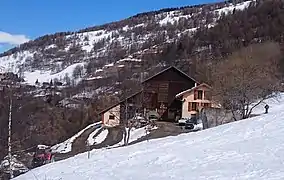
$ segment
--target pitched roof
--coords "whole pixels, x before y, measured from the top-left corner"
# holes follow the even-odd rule
[[[109,107],[103,110],[98,113],[99,115],[106,112],[107,111],[111,109],[124,102],[128,99],[142,92],[142,90],[139,91],[127,97],[123,100],[122,100],[117,103],[116,103]]]
[[[152,76],[148,78],[141,83],[143,83],[150,80],[159,75],[171,69],[172,69],[180,73],[184,76],[192,80],[197,83],[199,83],[199,82],[185,73],[174,66],[171,66],[167,68]]]
[[[176,95],[176,98],[181,96],[194,90],[202,86],[205,86],[211,89],[212,87],[205,83],[203,83],[199,85],[194,87],[181,92]]]

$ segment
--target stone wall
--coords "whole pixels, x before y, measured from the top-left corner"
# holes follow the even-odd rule
[[[203,108],[199,114],[199,117],[202,121],[203,125],[203,129],[205,129],[228,123],[233,122],[235,121],[233,113],[231,111],[219,108]],[[235,113],[236,120],[240,120],[241,118],[240,114]]]

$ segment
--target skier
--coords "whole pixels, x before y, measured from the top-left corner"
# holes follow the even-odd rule
[[[265,109],[265,114],[267,114],[268,113],[269,105],[266,104]]]

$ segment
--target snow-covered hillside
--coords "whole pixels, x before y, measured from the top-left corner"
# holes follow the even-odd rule
[[[227,3],[212,5],[207,10],[205,5],[199,8],[186,7],[181,9],[177,8],[166,11],[162,11],[153,15],[146,14],[145,17],[128,19],[122,21],[121,25],[115,25],[120,23],[106,25],[88,30],[83,30],[72,33],[67,32],[62,35],[57,34],[49,36],[45,36],[28,43],[23,47],[5,54],[0,55],[0,68],[6,71],[10,71],[22,75],[29,84],[34,84],[37,78],[39,82],[48,82],[55,78],[62,81],[67,81],[67,76],[74,78],[73,74],[75,67],[82,66],[84,73],[89,62],[95,62],[96,65],[94,70],[93,79],[100,79],[105,77],[110,65],[117,68],[128,68],[124,65],[129,62],[125,62],[121,64],[121,55],[127,58],[134,54],[138,56],[144,53],[148,50],[161,44],[171,42],[175,40],[185,33],[191,34],[195,32],[200,26],[204,25],[210,27],[214,26],[222,13],[226,14],[235,10],[243,10],[250,4],[251,0],[234,5]],[[91,74],[82,73],[83,78],[89,78]],[[172,36],[177,34],[178,37]],[[105,71],[101,72],[102,68]]]
[[[284,178],[284,172],[283,168],[284,164],[284,94],[282,94],[280,101],[269,100],[268,102],[271,108],[269,114],[259,116],[252,118],[193,133],[185,134],[174,137],[152,140],[125,147],[110,149],[95,150],[91,152],[91,157],[89,160],[86,153],[80,154],[74,157],[38,168],[16,178],[18,180],[46,179],[53,180],[100,179],[104,180],[123,179],[125,180],[130,179],[144,180],[153,179],[199,179],[197,180],[208,179],[228,180],[237,179],[279,180]],[[262,104],[257,111],[263,110]]]

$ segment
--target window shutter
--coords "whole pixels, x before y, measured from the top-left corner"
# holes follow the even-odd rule
[[[198,91],[194,91],[194,100],[196,100],[198,95]]]
[[[191,102],[188,102],[188,110],[190,113],[191,109]]]

